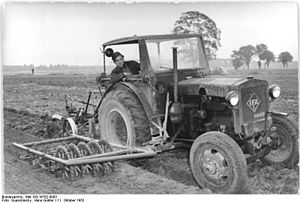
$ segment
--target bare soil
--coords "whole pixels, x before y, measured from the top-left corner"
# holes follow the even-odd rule
[[[65,115],[65,106],[64,95],[67,94],[86,101],[89,89],[94,92],[99,91],[94,83],[96,75],[42,75],[38,76],[24,75],[3,76],[4,122],[4,193],[32,194],[40,193],[54,194],[149,194],[194,194],[209,193],[209,190],[198,188],[191,174],[188,161],[188,149],[180,149],[161,154],[151,159],[143,159],[126,162],[116,162],[116,172],[97,178],[89,176],[73,181],[64,180],[35,165],[21,158],[24,153],[12,146],[13,142],[21,143],[49,138],[52,136],[47,128],[51,115],[56,114]],[[278,168],[264,165],[258,161],[248,165],[248,171],[250,179],[250,193],[297,193],[299,186],[299,167],[292,169]],[[297,70],[273,70],[271,71],[250,72],[257,78],[262,78],[280,85],[283,92],[281,98],[271,105],[271,109],[289,113],[291,118],[298,122],[298,83]],[[99,93],[95,93],[91,103],[97,104],[101,96]],[[231,73],[235,77],[248,74],[247,70]]]
[[[35,135],[44,131],[47,123],[43,116],[34,115],[23,112],[18,112],[12,109],[4,109],[4,163],[4,183],[5,193],[14,194],[14,193],[21,194],[107,194],[105,193],[114,194],[148,194],[169,193],[173,194],[186,193],[193,193],[191,194],[203,193],[204,192],[195,186],[188,186],[165,177],[154,174],[140,168],[131,166],[125,162],[119,162],[115,164],[116,171],[102,177],[85,176],[74,181],[69,181],[51,174],[46,170],[21,159],[25,153],[15,148],[11,143],[21,143],[41,140],[48,134],[42,134],[42,136]]]

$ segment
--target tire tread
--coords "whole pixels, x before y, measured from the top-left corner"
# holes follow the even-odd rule
[[[195,140],[192,146],[190,153],[190,163],[193,175],[200,187],[204,188],[209,187],[201,182],[201,177],[198,177],[197,170],[193,162],[196,154],[195,154],[199,146],[201,145],[214,143],[220,147],[230,155],[232,155],[232,159],[237,170],[234,170],[237,172],[236,177],[228,188],[225,188],[221,191],[213,191],[219,193],[247,193],[248,187],[247,165],[246,160],[242,151],[235,141],[227,135],[223,133],[215,131],[211,131],[213,132],[208,132],[201,135]]]

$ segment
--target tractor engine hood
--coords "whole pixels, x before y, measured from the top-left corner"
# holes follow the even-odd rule
[[[267,85],[265,81],[249,78],[251,79],[241,78],[194,78],[190,79],[181,81],[178,83],[178,87],[179,95],[199,95],[199,92],[200,88],[204,88],[206,92],[206,95],[211,96],[225,97],[227,93],[234,90],[238,90],[240,87],[244,86],[251,87],[263,85]]]

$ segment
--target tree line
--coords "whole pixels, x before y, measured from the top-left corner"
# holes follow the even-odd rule
[[[183,13],[182,13],[181,17],[175,22],[174,27],[171,33],[178,34],[201,34],[203,39],[206,54],[209,60],[216,58],[216,52],[219,48],[221,46],[220,42],[221,38],[221,31],[213,20],[204,14],[197,11],[188,11]],[[254,59],[257,63],[260,70],[263,64],[265,68],[269,68],[270,63],[275,61],[275,56],[273,52],[268,49],[267,45],[262,43],[255,46],[249,45],[240,47],[238,50],[233,50],[233,54],[231,56],[231,63],[236,70],[245,64],[249,70],[250,62]],[[289,52],[285,51],[280,53],[277,58],[277,61],[282,63],[284,68],[288,68],[288,63],[293,61],[293,56]]]
[[[247,69],[249,69],[250,63],[253,59],[257,61],[258,67],[260,70],[262,66],[262,64],[264,64],[264,68],[269,68],[269,66],[271,62],[275,62],[275,56],[273,52],[269,50],[266,44],[260,43],[262,44],[258,44],[255,46],[249,45],[240,47],[239,50],[233,50],[233,54],[231,56],[231,62],[234,68],[237,69],[241,67],[244,63],[247,67]],[[285,51],[280,53],[277,59],[277,61],[283,64],[283,68],[288,68],[288,63],[293,61],[293,57],[289,52]]]

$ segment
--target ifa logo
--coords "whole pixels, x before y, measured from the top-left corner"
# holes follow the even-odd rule
[[[250,97],[248,101],[247,100],[247,105],[253,112],[257,112],[256,111],[260,103],[260,101],[256,94],[254,93],[249,95],[251,96]]]

